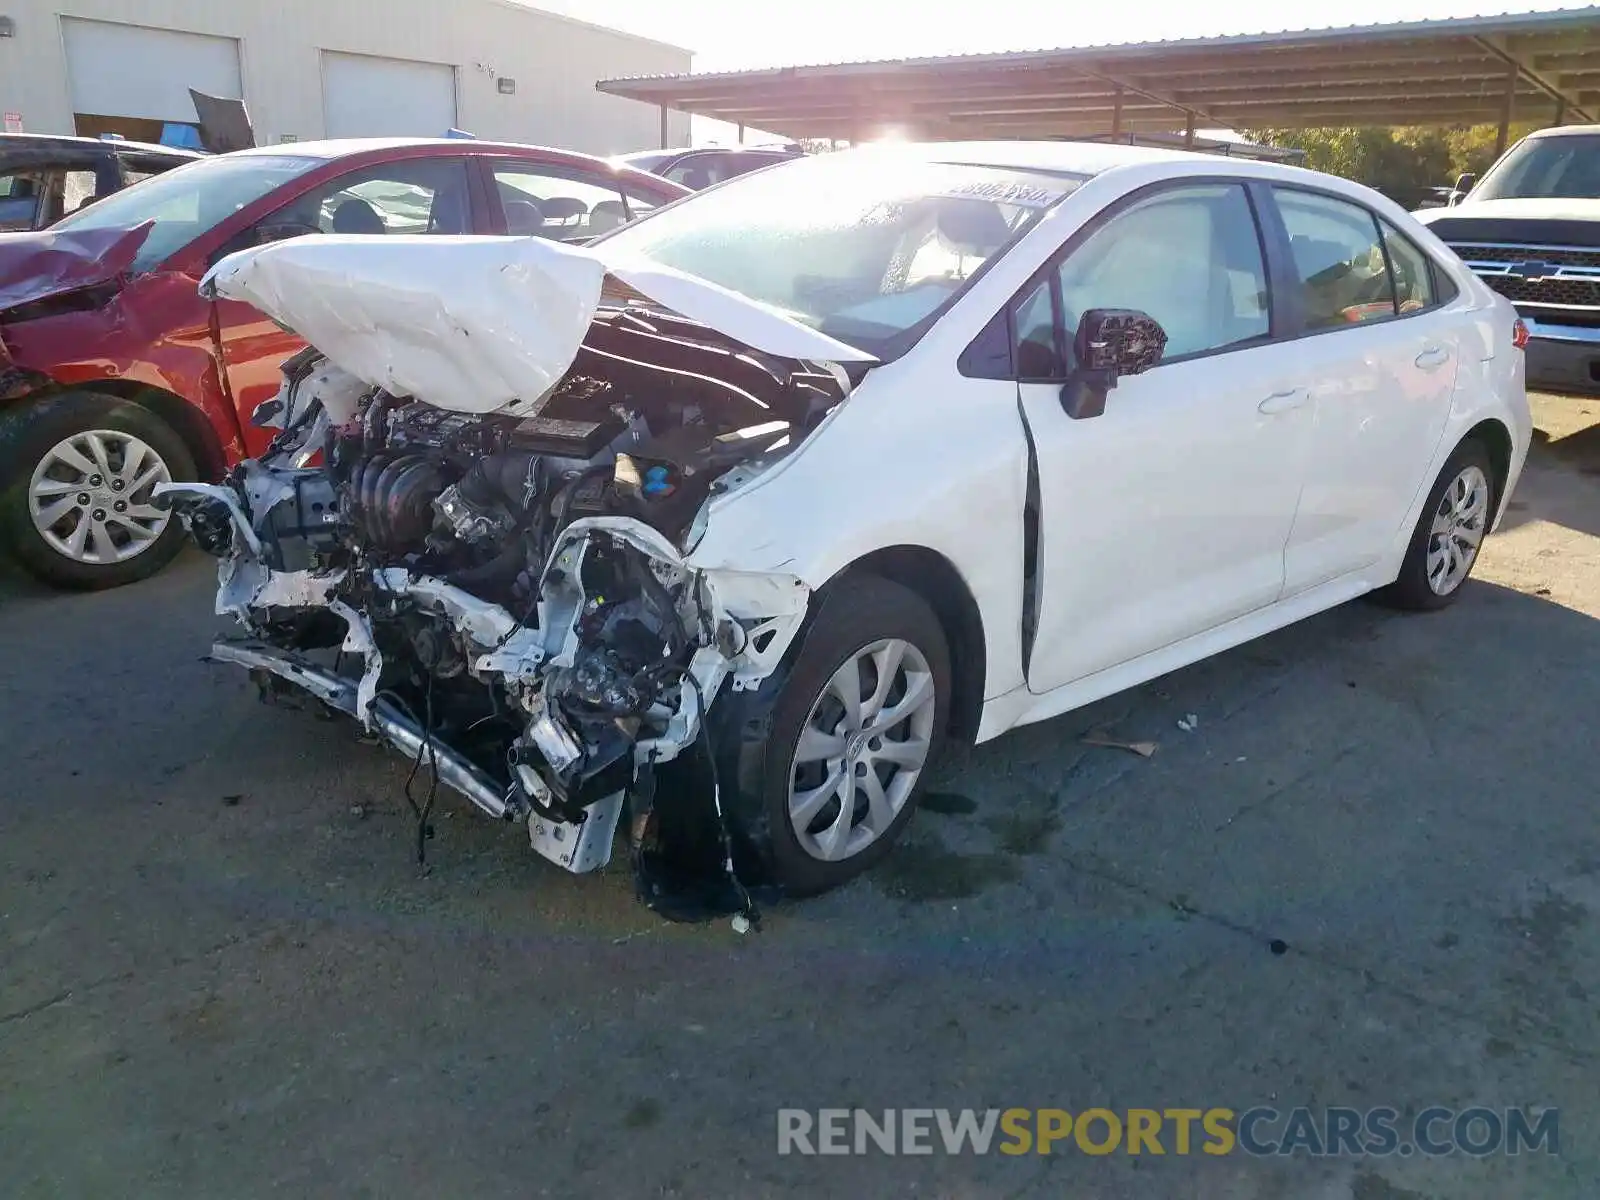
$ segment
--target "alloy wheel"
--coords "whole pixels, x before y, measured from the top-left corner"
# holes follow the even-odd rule
[[[1426,560],[1426,578],[1433,592],[1441,597],[1453,593],[1467,577],[1475,561],[1487,528],[1490,488],[1486,475],[1479,466],[1469,464],[1462,469],[1446,488],[1435,511],[1430,531]]]
[[[792,761],[789,806],[790,823],[801,848],[812,857],[834,863],[857,856],[886,834],[903,810],[929,757],[937,709],[935,680],[925,656],[915,645],[900,639],[883,639],[859,649],[832,674],[814,703],[797,741]]]
[[[74,561],[95,566],[124,562],[148,550],[164,532],[172,514],[152,504],[153,488],[172,479],[168,465],[152,447],[138,437],[120,430],[96,429],[77,433],[59,442],[44,455],[32,473],[27,496],[29,514],[37,531],[54,552]]]

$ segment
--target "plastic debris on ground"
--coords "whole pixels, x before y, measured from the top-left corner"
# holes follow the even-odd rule
[[[1145,758],[1151,758],[1159,747],[1155,741],[1128,741],[1113,737],[1102,731],[1091,731],[1080,739],[1082,744],[1098,747],[1125,750]]]

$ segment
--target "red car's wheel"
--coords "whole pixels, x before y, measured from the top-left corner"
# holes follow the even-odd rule
[[[7,413],[0,422],[0,533],[19,562],[43,583],[76,591],[112,588],[151,576],[172,560],[184,544],[181,521],[152,502],[157,484],[196,477],[193,457],[184,441],[166,422],[141,405],[105,395],[83,391],[65,393]]]

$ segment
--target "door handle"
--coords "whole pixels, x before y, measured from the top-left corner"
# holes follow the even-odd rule
[[[1415,365],[1422,369],[1429,370],[1439,367],[1446,363],[1450,357],[1450,352],[1448,348],[1440,347],[1430,347],[1418,355],[1415,360]]]
[[[1310,400],[1309,390],[1302,388],[1294,388],[1273,393],[1259,403],[1257,411],[1269,415],[1287,412],[1300,408]]]

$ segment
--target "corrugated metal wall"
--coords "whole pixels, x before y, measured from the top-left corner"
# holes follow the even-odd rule
[[[285,134],[303,141],[325,136],[320,52],[330,50],[447,64],[455,68],[459,125],[480,137],[522,141],[606,154],[657,146],[660,135],[658,110],[640,103],[595,92],[597,78],[688,71],[690,51],[528,9],[507,0],[3,0],[0,9],[15,22],[15,37],[0,40],[0,110],[20,112],[29,132],[72,133],[74,125],[61,18],[65,16],[174,29],[239,39],[244,96],[261,143],[278,142]],[[673,113],[668,137],[675,144],[688,144],[688,116]],[[505,76],[515,81],[515,94],[502,94],[496,81]],[[124,69],[138,73],[142,64],[130,61]]]

